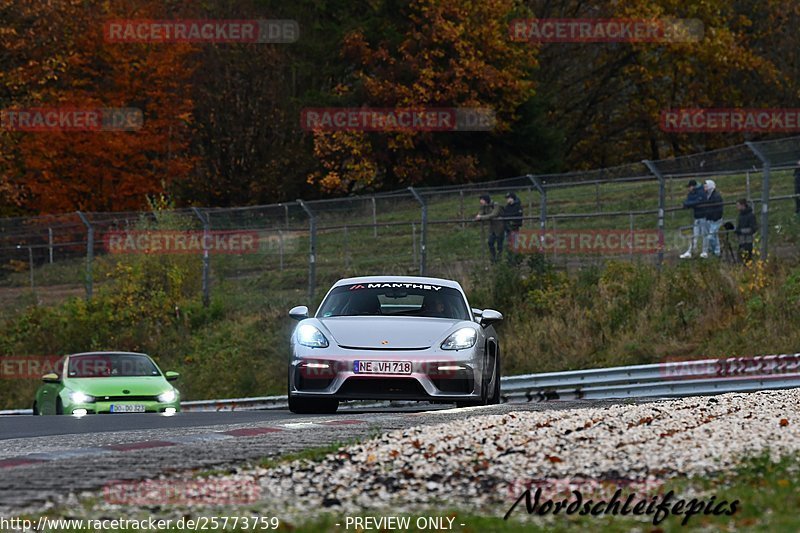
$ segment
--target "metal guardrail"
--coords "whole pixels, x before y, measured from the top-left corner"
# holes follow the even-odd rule
[[[510,402],[584,399],[649,398],[676,397],[795,388],[800,388],[800,353],[790,354],[665,362],[665,363],[510,376],[501,379],[501,393],[503,401]],[[261,397],[187,401],[181,403],[182,411],[222,411],[284,409],[288,408],[287,395]],[[416,402],[342,402],[340,410],[366,406],[391,407],[411,404]],[[0,415],[31,414],[30,409],[0,411]]]

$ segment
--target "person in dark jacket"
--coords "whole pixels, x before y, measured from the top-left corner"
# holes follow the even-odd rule
[[[739,199],[737,202],[738,215],[736,227],[734,231],[738,238],[739,246],[739,253],[743,262],[751,261],[752,257],[754,236],[758,229],[756,217],[751,207],[746,199]]]
[[[505,226],[505,238],[506,242],[512,245],[515,237],[514,234],[519,231],[523,224],[523,210],[520,200],[514,192],[510,192],[505,195],[506,201],[506,205],[503,207],[502,216]]]
[[[704,187],[706,194],[706,202],[702,204],[706,222],[706,232],[707,236],[704,240],[702,249],[701,258],[707,258],[709,246],[713,247],[713,252],[717,257],[721,257],[721,248],[718,233],[724,212],[723,198],[717,189],[714,180],[705,180]]]
[[[796,214],[800,216],[800,159],[797,163],[797,167],[794,171],[794,189],[796,197],[795,196],[796,208]]]
[[[502,209],[500,205],[492,201],[488,194],[480,195],[480,209],[475,218],[476,221],[490,221],[489,230],[488,245],[492,262],[496,262],[502,252],[505,230],[505,224],[501,217],[502,213]]]
[[[691,240],[688,249],[684,253],[680,255],[681,260],[691,258],[692,254],[696,249],[699,241],[705,237],[704,231],[706,222],[705,215],[705,209],[706,195],[703,186],[698,184],[696,180],[692,179],[687,184],[688,190],[687,197],[683,204],[684,208],[692,209],[693,213],[693,223]]]

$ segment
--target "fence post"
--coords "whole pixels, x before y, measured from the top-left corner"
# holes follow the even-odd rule
[[[460,207],[459,211],[460,215],[461,223],[462,230],[465,229],[465,223],[464,200],[464,190],[460,188],[459,192],[460,202]]]
[[[192,207],[192,210],[201,222],[203,226],[204,237],[203,240],[202,273],[202,301],[204,307],[208,307],[210,302],[210,254],[207,245],[210,229],[210,220],[207,214],[200,211],[200,209],[196,207]]]
[[[289,208],[288,204],[283,204],[284,209],[285,213],[285,225],[286,229],[289,229],[290,224],[289,219]]]
[[[309,267],[308,290],[308,295],[309,301],[312,301],[314,297],[316,278],[316,219],[313,212],[303,200],[299,199],[296,201],[303,209],[309,217]]]
[[[412,228],[412,264],[417,264],[418,260],[417,253],[417,242],[416,223],[412,222],[411,224]]]
[[[31,290],[34,291],[34,273],[33,256],[32,247],[28,246],[29,271],[30,283]],[[21,246],[17,244],[18,250]]]
[[[546,191],[541,182],[538,178],[532,175],[528,174],[527,176],[540,195],[540,229],[542,230],[546,229],[547,207],[547,196]]]
[[[86,297],[88,301],[92,298],[93,290],[93,277],[92,273],[94,250],[94,228],[86,216],[82,212],[78,211],[76,213],[87,228],[87,244],[86,267],[85,279]]]
[[[771,165],[770,160],[750,141],[744,143],[756,156],[762,163],[762,172],[763,176],[762,181],[761,210],[761,261],[767,260],[768,250],[768,245],[769,225],[768,216],[770,192],[770,187]]]
[[[427,244],[427,205],[423,197],[412,187],[407,188],[421,205],[421,218],[420,241],[420,262],[419,266],[420,276],[425,276],[426,272],[426,258],[427,252],[426,248]]]
[[[349,270],[350,266],[349,255],[349,237],[348,228],[346,224],[344,227],[344,247],[343,245],[345,264],[345,270]]]
[[[279,265],[280,271],[284,271],[284,238],[282,230],[278,230],[279,240]]]
[[[657,262],[659,269],[663,263],[665,242],[664,232],[665,226],[665,205],[666,201],[665,180],[663,175],[652,160],[643,160],[642,163],[646,165],[649,170],[658,180],[659,185],[658,206],[658,224],[659,248]]]
[[[373,195],[371,199],[372,207],[373,229],[373,237],[377,238],[377,216],[376,199],[374,195]]]
[[[49,263],[53,265],[53,232],[52,227],[48,227],[48,236],[49,258]]]

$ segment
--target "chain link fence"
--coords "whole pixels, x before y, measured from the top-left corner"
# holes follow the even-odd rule
[[[0,300],[6,309],[33,303],[50,303],[72,296],[91,297],[97,288],[125,271],[120,266],[146,255],[170,258],[190,264],[198,296],[207,305],[215,298],[266,298],[278,293],[317,300],[332,282],[346,276],[377,274],[426,275],[458,278],[475,268],[489,266],[488,222],[475,222],[479,195],[488,194],[502,204],[508,191],[518,194],[524,214],[521,234],[573,237],[607,235],[623,243],[627,233],[631,238],[610,253],[552,245],[530,250],[568,268],[601,262],[611,257],[660,264],[675,260],[688,246],[691,214],[682,208],[688,179],[714,179],[725,200],[725,221],[736,221],[735,200],[746,197],[754,206],[760,228],[756,245],[761,257],[796,255],[800,226],[796,212],[797,196],[794,173],[800,159],[800,136],[752,143],[665,160],[639,162],[612,168],[547,175],[529,175],[472,184],[412,188],[371,195],[234,208],[192,208],[146,212],[76,213],[53,216],[0,219]],[[736,261],[734,236],[722,231],[724,257]],[[658,243],[640,254],[631,243],[639,234]]]

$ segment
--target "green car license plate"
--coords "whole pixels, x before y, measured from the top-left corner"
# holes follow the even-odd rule
[[[145,412],[145,406],[141,404],[126,404],[116,405],[112,404],[110,407],[110,412],[115,413],[141,413]]]

